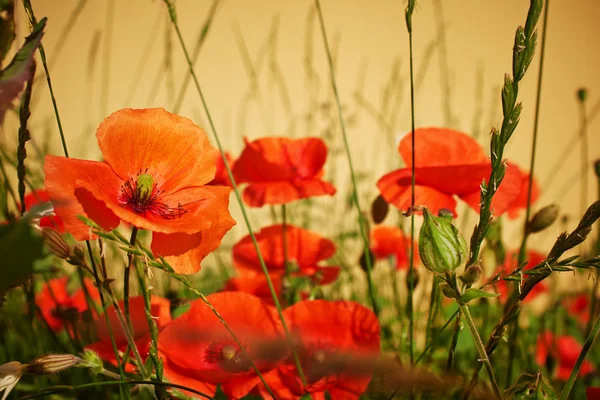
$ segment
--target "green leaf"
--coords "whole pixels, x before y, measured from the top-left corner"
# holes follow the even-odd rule
[[[2,264],[0,284],[0,303],[9,289],[26,281],[29,275],[33,270],[33,266],[35,261],[43,257],[43,242],[41,236],[35,233],[30,225],[22,221],[17,223],[0,226],[0,260],[2,260]]]
[[[34,53],[39,45],[44,32],[43,31],[46,24],[46,17],[36,25],[30,35],[26,38],[22,48],[16,54],[11,62],[0,74],[0,122],[1,124],[5,111],[11,107],[12,102],[20,93],[25,83],[30,77],[31,71],[30,67],[34,57]]]
[[[489,298],[493,297],[497,297],[498,295],[493,293],[487,292],[479,289],[473,288],[471,288],[466,290],[464,294],[458,299],[458,302],[462,304],[466,304],[474,299],[486,297]]]

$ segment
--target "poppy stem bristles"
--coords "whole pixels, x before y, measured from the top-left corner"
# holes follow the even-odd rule
[[[329,67],[330,77],[330,81],[336,102],[337,109],[344,145],[352,182],[352,201],[357,210],[359,227],[362,238],[365,257],[366,271],[369,298],[375,314],[379,319],[380,311],[377,301],[371,274],[373,263],[371,256],[368,233],[366,230],[366,224],[364,219],[364,215],[361,209],[358,193],[358,187],[348,141],[341,103],[337,86],[333,61],[327,37],[323,15],[319,0],[315,0],[315,5],[320,25],[324,45]]]
[[[409,39],[410,80],[411,98],[411,155],[412,159],[411,168],[411,209],[415,207],[415,166],[416,162],[415,145],[415,125],[414,96],[413,57],[412,22],[412,15],[416,4],[416,0],[409,0],[405,12],[406,23]],[[414,314],[413,306],[414,276],[415,272],[414,265],[414,246],[411,246],[409,256],[409,268],[407,280],[408,284],[407,304],[407,308],[409,320],[409,328],[408,335],[410,364],[414,365]],[[411,243],[415,241],[415,226],[414,213],[410,213],[411,223]]]
[[[282,308],[268,271],[254,235],[246,209],[244,205],[234,177],[217,132],[205,98],[194,70],[192,61],[185,45],[177,20],[176,11],[173,3],[169,0],[163,0],[168,10],[169,16],[175,30],[189,69],[201,101],[218,148],[233,189],[237,201],[240,207],[243,217],[259,259],[260,264],[280,319],[285,332],[287,340],[292,341],[289,330],[282,313]],[[304,386],[306,386],[306,382],[296,349],[292,349],[294,359],[299,375]],[[260,372],[253,366],[270,395],[274,398],[273,393]],[[229,329],[227,324],[223,321],[224,325]]]

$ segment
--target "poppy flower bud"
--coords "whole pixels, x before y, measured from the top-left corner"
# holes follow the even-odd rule
[[[467,252],[467,245],[465,240],[456,227],[449,221],[443,218],[432,215],[425,207],[423,211],[424,220],[420,230],[419,243],[419,252],[422,262],[426,268],[433,272],[442,274],[453,271],[464,262]]]
[[[410,289],[411,277],[412,279],[413,290],[418,285],[419,281],[419,276],[417,272],[413,269],[412,274],[410,270],[408,272],[406,276],[406,281],[407,289],[411,290]]]
[[[464,274],[461,276],[461,280],[467,285],[471,285],[478,281],[481,276],[483,271],[481,267],[478,265],[471,265],[466,269]]]
[[[380,195],[375,198],[372,204],[371,209],[371,216],[374,223],[378,224],[384,221],[388,213],[389,209],[389,205],[385,199]]]
[[[585,88],[579,88],[577,91],[577,99],[581,102],[585,102],[587,98],[587,89]]]
[[[34,359],[25,369],[26,372],[41,375],[56,373],[67,369],[79,364],[82,360],[74,355],[68,354],[48,354]]]
[[[44,241],[53,254],[62,259],[67,259],[71,253],[71,249],[62,236],[59,232],[52,228],[43,227],[41,235]]]
[[[594,162],[594,167],[596,175],[600,180],[600,159]]]
[[[560,209],[557,204],[552,204],[539,210],[527,224],[527,233],[535,233],[543,230],[547,228],[553,224],[556,220],[559,214]]]

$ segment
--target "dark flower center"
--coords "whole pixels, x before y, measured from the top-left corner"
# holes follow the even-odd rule
[[[152,176],[145,171],[139,172],[135,178],[130,178],[121,185],[119,200],[122,204],[138,214],[145,215],[148,213],[166,219],[173,219],[178,218],[187,212],[180,203],[174,207],[160,201],[160,197],[164,193],[159,189]]]

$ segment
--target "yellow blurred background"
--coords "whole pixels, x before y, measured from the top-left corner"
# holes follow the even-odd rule
[[[176,4],[182,35],[191,53],[211,9],[216,4],[216,13],[195,67],[218,132],[226,148],[236,156],[242,148],[244,136],[255,138],[268,135],[325,136],[331,145],[327,167],[340,191],[337,198],[319,201],[345,203],[350,181],[334,106],[322,38],[311,0],[242,0],[202,1],[178,0]],[[71,157],[100,159],[94,136],[98,123],[111,112],[124,107],[163,107],[173,112],[188,69],[162,0],[33,0],[36,17],[49,17],[43,42],[50,62],[50,71]],[[500,89],[505,73],[510,73],[515,28],[525,22],[529,0],[420,0],[413,18],[416,91],[416,126],[449,126],[475,135],[486,148],[489,130],[501,122]],[[364,209],[377,193],[375,183],[382,174],[398,167],[401,161],[393,146],[398,136],[410,129],[410,104],[408,39],[404,19],[404,2],[400,0],[322,0],[322,6],[330,43],[334,51],[339,89],[349,127],[350,143],[357,170],[366,175],[360,186]],[[571,228],[580,214],[580,185],[588,185],[588,204],[597,197],[596,179],[590,162],[588,182],[580,180],[579,108],[575,94],[579,87],[588,87],[589,160],[600,158],[597,111],[599,107],[600,66],[600,2],[593,0],[553,1],[550,6],[535,175],[542,185],[542,195],[535,208],[554,202],[560,203],[563,212],[574,217],[569,224]],[[529,167],[540,48],[520,88],[519,99],[524,105],[522,120],[509,145],[506,155],[525,169]],[[48,141],[53,154],[63,154],[45,81],[39,80],[31,118],[32,135],[39,144]],[[178,113],[197,121],[211,135],[197,92],[190,83]],[[529,243],[541,250],[547,250],[560,230],[559,224]],[[16,10],[21,41],[30,29],[20,1]],[[520,238],[521,221],[507,226],[507,239],[515,245]],[[246,234],[245,227],[238,223],[236,237]],[[551,177],[552,167],[561,162],[563,167]],[[10,114],[7,127],[16,126],[16,118]],[[330,232],[340,232],[330,223],[324,228]],[[472,215],[466,234],[470,233],[475,220]]]

